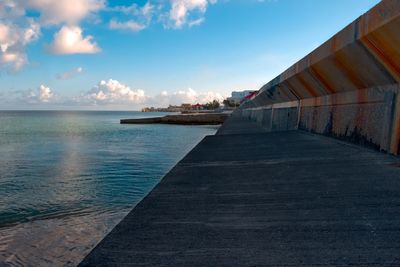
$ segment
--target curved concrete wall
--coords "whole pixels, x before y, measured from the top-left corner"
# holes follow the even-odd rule
[[[260,123],[281,120],[288,121],[292,117],[298,117],[297,124],[293,127],[292,123],[287,124],[287,128],[277,127],[279,129],[288,130],[298,128],[318,133],[329,135],[372,146],[378,149],[396,154],[400,154],[400,92],[399,88],[400,76],[400,0],[384,0],[368,12],[356,20],[308,55],[266,85],[262,87],[255,98],[242,104],[241,108],[244,115],[251,111],[258,115],[251,115]],[[287,117],[273,118],[272,113],[287,113]],[[270,109],[284,109],[280,111],[265,112]],[[297,103],[297,109],[293,109],[293,102]],[[273,107],[279,103],[280,107]]]

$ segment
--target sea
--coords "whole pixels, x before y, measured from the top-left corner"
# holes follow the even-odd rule
[[[76,266],[105,235],[159,182],[161,178],[201,140],[207,135],[214,135],[219,126],[140,125],[120,125],[119,120],[123,118],[137,118],[163,116],[163,113],[76,111],[0,111],[0,266]]]

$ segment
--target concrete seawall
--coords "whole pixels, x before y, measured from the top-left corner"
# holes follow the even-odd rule
[[[376,148],[396,155],[400,154],[400,45],[400,0],[384,0],[371,10],[356,20],[308,55],[273,80],[262,87],[256,97],[242,105],[235,115],[255,121],[267,131],[299,129],[335,137]]]

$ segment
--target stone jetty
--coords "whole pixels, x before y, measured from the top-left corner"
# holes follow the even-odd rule
[[[163,117],[144,118],[136,119],[121,119],[120,122],[122,124],[169,124],[192,125],[215,125],[222,124],[225,120],[230,114],[224,113],[190,113],[188,114],[167,115]]]

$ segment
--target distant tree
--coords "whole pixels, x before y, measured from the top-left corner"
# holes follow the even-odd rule
[[[220,103],[216,100],[211,101],[213,102],[209,102],[205,104],[204,105],[205,109],[208,110],[214,110],[219,108],[220,107]]]
[[[224,106],[227,107],[236,108],[234,107],[238,107],[241,105],[238,103],[236,103],[227,99],[226,98],[223,102]]]
[[[218,109],[220,106],[220,105],[219,101],[215,100],[213,100],[212,105],[213,110],[214,109]]]

